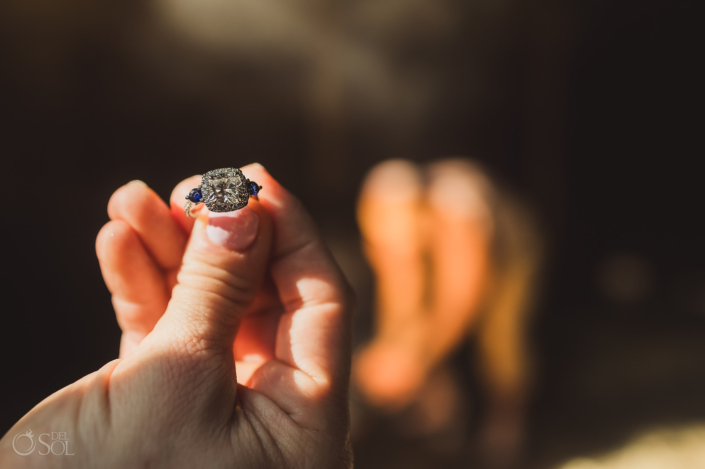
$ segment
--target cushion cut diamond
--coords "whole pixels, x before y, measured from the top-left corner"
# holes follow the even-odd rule
[[[210,185],[211,190],[206,201],[212,203],[226,204],[237,203],[240,197],[237,188],[239,184],[238,180],[234,178],[229,178],[220,178],[212,181]]]
[[[226,168],[207,172],[202,178],[201,189],[204,201],[209,210],[217,212],[232,211],[243,207],[247,205],[249,197],[246,183],[246,179],[241,171],[235,168]]]

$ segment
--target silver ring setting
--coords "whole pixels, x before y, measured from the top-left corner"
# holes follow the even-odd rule
[[[195,218],[190,209],[203,202],[211,212],[227,212],[242,209],[247,205],[251,196],[256,197],[262,187],[246,178],[239,168],[222,168],[206,172],[202,177],[201,184],[196,188],[192,189],[186,197],[187,201],[184,208],[187,216]]]

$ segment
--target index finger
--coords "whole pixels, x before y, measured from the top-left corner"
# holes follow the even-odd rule
[[[350,326],[352,295],[350,288],[319,233],[313,220],[298,199],[285,189],[259,164],[252,164],[242,168],[245,175],[263,187],[258,199],[270,213],[274,228],[273,250],[270,272],[284,309],[277,331],[275,356],[278,361],[303,372],[313,380],[313,387],[322,392],[333,391],[347,392],[351,353]],[[268,374],[266,368],[261,374],[260,379]]]

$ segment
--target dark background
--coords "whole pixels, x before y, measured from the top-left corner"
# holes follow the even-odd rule
[[[360,263],[353,204],[363,175],[374,163],[395,156],[424,162],[443,156],[467,155],[482,162],[534,207],[543,224],[549,255],[542,300],[532,327],[539,368],[536,393],[532,402],[526,467],[544,467],[564,459],[616,447],[637,430],[655,425],[705,420],[705,258],[702,202],[700,82],[695,71],[703,53],[696,46],[696,14],[687,2],[613,1],[447,2],[456,19],[451,34],[441,35],[406,33],[390,39],[339,19],[346,11],[319,9],[344,36],[392,65],[398,76],[422,76],[418,90],[431,89],[433,98],[408,119],[392,105],[356,106],[358,101],[376,102],[357,81],[344,87],[343,102],[333,110],[310,104],[309,70],[328,59],[311,59],[307,51],[243,53],[193,42],[164,26],[148,3],[7,1],[0,4],[0,154],[3,164],[5,206],[2,229],[2,320],[0,324],[0,431],[4,432],[43,398],[118,356],[119,332],[94,252],[94,238],[107,219],[106,204],[113,190],[132,179],[142,179],[165,198],[179,180],[214,168],[259,162],[302,199],[316,217],[360,293],[359,330],[369,323],[371,279]],[[378,456],[363,447],[357,453],[361,468]]]

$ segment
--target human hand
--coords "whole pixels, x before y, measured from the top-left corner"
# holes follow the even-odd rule
[[[98,234],[97,253],[123,334],[119,358],[44,400],[17,423],[0,442],[0,467],[178,468],[182,467],[313,468],[351,467],[352,458],[348,440],[347,392],[350,361],[350,321],[353,295],[304,208],[258,164],[242,168],[245,175],[265,187],[259,198],[240,211],[217,214],[202,210],[195,221],[185,216],[181,207],[188,190],[198,185],[200,179],[194,176],[177,185],[171,197],[171,211],[148,186],[135,182],[116,190],[107,208],[111,219]],[[42,446],[26,457],[15,454],[12,437],[31,429],[36,437],[45,432],[66,432],[72,456],[45,454]]]

